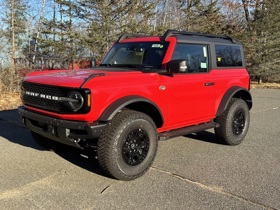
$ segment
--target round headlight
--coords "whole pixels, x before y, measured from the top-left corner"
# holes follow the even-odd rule
[[[82,108],[82,107],[84,103],[84,99],[82,95],[80,95],[82,94],[76,91],[73,91],[68,94],[69,102],[68,100],[69,107],[71,110],[75,112]]]

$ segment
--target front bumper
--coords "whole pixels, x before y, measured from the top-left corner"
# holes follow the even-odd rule
[[[65,144],[76,147],[81,147],[79,142],[84,141],[88,139],[95,139],[99,137],[105,128],[106,122],[101,124],[97,123],[79,122],[59,119],[43,115],[26,110],[23,106],[19,106],[18,110],[22,123],[32,131],[41,135],[45,137],[59,142]]]

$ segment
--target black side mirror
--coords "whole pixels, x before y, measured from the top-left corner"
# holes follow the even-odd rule
[[[172,60],[168,62],[166,68],[168,72],[174,73],[178,73],[178,72],[182,73],[187,72],[187,61],[183,59],[175,59],[177,60]]]

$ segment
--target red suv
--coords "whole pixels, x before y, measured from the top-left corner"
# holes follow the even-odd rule
[[[163,140],[178,136],[213,128],[218,138],[228,145],[236,145],[242,142],[247,133],[249,126],[249,111],[252,106],[252,98],[249,91],[250,81],[249,76],[246,70],[242,45],[231,37],[225,36],[169,30],[162,36],[149,36],[130,34],[123,34],[111,48],[99,66],[91,69],[74,71],[64,70],[36,72],[31,73],[25,77],[22,83],[22,97],[23,105],[18,109],[23,123],[29,128],[35,141],[42,145],[55,141],[83,149],[96,148],[98,160],[102,168],[112,177],[123,180],[132,180],[144,174],[152,164],[156,153],[158,140]]]

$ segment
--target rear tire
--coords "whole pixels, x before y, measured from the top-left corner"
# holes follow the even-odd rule
[[[99,163],[102,169],[109,175],[114,178],[121,180],[133,180],[143,175],[149,168],[153,162],[157,149],[158,137],[155,124],[149,116],[140,112],[129,110],[123,110],[117,114],[107,126],[98,141],[98,145],[97,154]]]
[[[237,145],[241,143],[244,139],[248,131],[250,119],[249,110],[247,103],[243,100],[234,98],[230,102],[227,108],[221,116],[217,117],[215,121],[220,124],[220,127],[216,128],[215,129],[215,134],[217,135],[218,139],[229,145]]]

